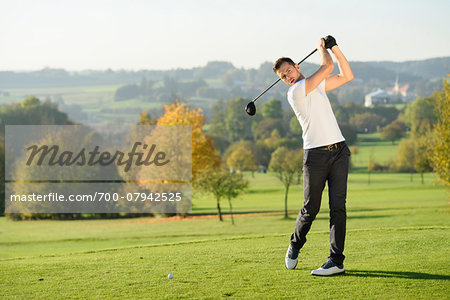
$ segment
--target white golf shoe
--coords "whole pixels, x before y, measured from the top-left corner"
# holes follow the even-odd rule
[[[335,264],[333,261],[330,260],[325,263],[319,268],[315,270],[311,271],[311,275],[322,276],[328,276],[340,274],[344,274],[345,272],[344,266]]]
[[[298,257],[299,251],[300,250],[296,249],[290,245],[289,246],[285,258],[285,265],[287,269],[295,269],[295,266],[296,268],[298,261]]]

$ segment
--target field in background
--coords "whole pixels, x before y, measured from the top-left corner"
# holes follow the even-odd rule
[[[114,94],[119,85],[110,85],[106,86],[80,86],[68,87],[46,88],[11,89],[5,89],[10,93],[10,97],[0,96],[0,104],[9,104],[9,102],[20,102],[26,97],[32,95],[44,100],[48,97],[52,99],[56,97],[61,96],[66,104],[70,104],[87,105],[103,101],[108,102],[112,102]],[[13,101],[8,101],[10,99]]]
[[[369,160],[371,155],[376,162],[386,166],[390,159],[394,160],[397,154],[398,146],[398,140],[394,144],[390,141],[380,140],[380,133],[371,133],[369,134],[358,134],[358,138],[356,143],[357,149],[357,153],[352,153],[351,159],[354,170],[356,169],[360,171],[363,170],[367,170]]]
[[[322,209],[313,226],[306,245],[302,251],[298,269],[294,271],[286,270],[283,265],[283,258],[301,201],[301,186],[293,186],[289,201],[290,219],[283,219],[281,214],[243,216],[235,218],[236,224],[232,225],[228,216],[222,223],[216,217],[159,222],[151,218],[73,221],[35,221],[13,222],[0,217],[0,297],[46,298],[56,296],[63,298],[75,297],[116,298],[213,297],[248,297],[383,298],[448,298],[448,258],[450,254],[449,206],[445,189],[435,181],[433,174],[427,174],[424,186],[418,180],[411,183],[407,174],[374,174],[371,186],[366,183],[367,174],[352,173],[350,177],[348,201],[348,231],[346,249],[346,265],[347,275],[333,278],[315,278],[309,275],[311,269],[316,268],[326,259],[328,252],[328,219],[327,196],[323,198]],[[259,174],[254,178],[246,174],[251,183],[249,192],[234,202],[235,212],[283,211],[282,185],[269,174]],[[194,214],[214,212],[215,201],[207,196],[195,201]],[[166,279],[169,273],[174,273],[174,280]],[[224,201],[223,205],[225,213],[228,209]]]
[[[71,119],[77,122],[86,123],[113,122],[117,124],[124,123],[136,123],[139,119],[139,113],[148,110],[162,111],[164,103],[156,101],[149,102],[145,102],[139,99],[132,99],[114,102],[114,95],[117,89],[121,85],[109,85],[105,86],[84,86],[52,88],[7,89],[3,90],[10,93],[10,97],[0,94],[0,105],[12,104],[23,101],[27,96],[34,96],[44,101],[47,99],[57,103],[58,99],[62,99],[65,105],[69,107],[62,107],[62,110],[67,113]],[[202,107],[205,109],[210,109],[217,99],[201,97],[193,97],[187,102],[194,107]],[[88,115],[80,116],[79,109]],[[75,105],[79,106],[79,108],[70,107]]]
[[[135,100],[130,100],[118,102],[114,102],[114,95],[117,88],[121,85],[109,85],[107,86],[88,86],[49,88],[7,89],[10,94],[8,97],[0,96],[0,105],[9,104],[23,101],[29,95],[35,96],[43,101],[50,98],[52,102],[56,102],[61,98],[65,105],[73,106],[74,105],[80,106],[83,112],[87,113],[89,116],[82,117],[74,113],[74,108],[66,108],[62,110],[69,114],[70,118],[78,122],[89,123],[107,122],[134,123],[138,121],[139,117],[139,111],[143,111],[146,109],[150,109],[160,105],[159,103],[144,102]]]

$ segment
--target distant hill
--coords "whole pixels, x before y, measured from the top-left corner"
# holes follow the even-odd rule
[[[447,76],[450,72],[450,57],[441,57],[439,58],[435,58],[423,60],[416,61],[394,62],[390,61],[372,62],[365,62],[369,65],[375,67],[379,67],[391,70],[397,72],[401,73],[405,73],[416,76],[431,79],[442,78]]]
[[[230,62],[213,61],[202,67],[188,69],[158,70],[141,70],[137,71],[117,70],[91,70],[72,72],[61,69],[54,69],[48,68],[37,71],[26,72],[0,71],[0,88],[6,89],[11,88],[50,87],[92,85],[125,84],[138,82],[144,78],[148,80],[162,80],[166,77],[173,77],[179,80],[210,79],[220,79],[231,70],[237,70],[247,76],[241,76],[242,81],[259,80],[257,84],[271,81],[275,76],[272,71],[272,62],[264,62],[258,69],[237,69]],[[422,78],[430,79],[445,78],[450,72],[450,57],[441,57],[417,61],[394,62],[390,61],[372,62],[351,62],[352,68],[358,73],[358,77],[366,81],[376,79],[380,81],[394,81],[397,73],[399,73],[402,81],[412,81]],[[317,69],[318,65],[305,62],[300,66],[305,74],[310,74]]]
[[[77,72],[47,68],[39,71],[25,72],[4,71],[0,73],[0,91],[5,94],[9,93],[8,89],[51,88],[109,85],[120,86],[115,95],[115,100],[121,100],[136,99],[140,101],[147,101],[167,102],[176,97],[187,101],[192,98],[217,100],[221,99],[226,100],[237,97],[253,98],[269,84],[277,79],[272,70],[272,62],[264,62],[257,68],[244,69],[235,67],[231,62],[220,61],[211,61],[204,66],[188,69],[127,71],[123,70],[89,70]],[[416,61],[394,62],[389,61],[375,62],[350,62],[356,79],[339,89],[332,92],[337,102],[362,102],[365,94],[381,88],[387,90],[392,89],[398,76],[400,86],[408,86],[409,101],[417,96],[426,96],[442,86],[442,81],[450,72],[450,57],[443,57]],[[266,94],[260,102],[264,102],[270,98],[285,99],[287,88],[284,84],[278,84]],[[318,65],[306,62],[301,65],[301,69],[304,75],[308,76],[317,70]],[[338,72],[337,65],[333,72]]]

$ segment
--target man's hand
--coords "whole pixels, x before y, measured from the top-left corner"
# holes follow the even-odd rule
[[[333,71],[334,65],[331,56],[328,51],[325,47],[325,41],[322,37],[318,42],[317,47],[318,52],[321,58],[321,65],[319,69],[312,75],[305,80],[305,94],[307,95],[311,92]]]
[[[325,49],[326,46],[324,38],[323,38],[319,39],[319,40],[317,44],[317,48],[316,46],[317,50],[321,51],[319,50],[324,49]]]
[[[336,41],[334,37],[330,35],[327,36],[322,39],[325,41],[325,47],[326,49],[330,49],[335,46],[337,46],[337,45]]]
[[[328,91],[332,90],[341,86],[352,80],[353,80],[354,76],[350,66],[347,60],[339,48],[333,46],[337,46],[336,41],[332,36],[328,36],[324,38],[325,42],[326,48],[331,48],[332,52],[337,60],[338,65],[340,72],[339,74],[333,74],[328,76],[325,82],[325,90]]]

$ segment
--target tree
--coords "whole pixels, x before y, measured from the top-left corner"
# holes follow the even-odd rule
[[[157,125],[192,125],[192,172],[193,180],[195,181],[196,176],[199,172],[216,170],[220,165],[220,158],[215,148],[213,139],[206,135],[202,128],[205,121],[201,108],[197,109],[190,108],[185,104],[176,103],[171,105],[165,105],[165,114],[157,121]]]
[[[22,107],[27,108],[36,107],[40,105],[40,100],[34,96],[28,96],[22,103]]]
[[[292,183],[294,179],[294,175],[301,169],[301,165],[303,158],[303,151],[299,150],[289,150],[284,147],[278,147],[273,153],[269,165],[269,170],[275,172],[278,179],[282,182],[285,187],[285,196],[284,200],[285,208],[285,213],[284,217],[288,219],[288,211],[287,206],[288,194],[289,188]]]
[[[264,118],[279,119],[283,118],[282,117],[283,112],[282,107],[282,102],[278,100],[274,99],[269,99],[263,106],[262,115],[263,113]]]
[[[277,129],[274,129],[271,134],[269,138],[264,139],[264,144],[268,149],[275,150],[279,145],[282,140],[281,141],[281,137]]]
[[[399,171],[408,172],[408,170],[411,174],[411,182],[413,179],[415,157],[414,141],[410,139],[405,139],[407,140],[402,140],[399,144],[397,155],[397,170]]]
[[[234,142],[238,141],[242,139],[252,139],[253,136],[251,128],[252,119],[250,118],[244,113],[243,108],[245,108],[247,101],[242,98],[238,98],[231,100],[227,103],[227,111],[226,126],[229,136],[230,142]]]
[[[415,156],[414,167],[416,171],[420,173],[421,177],[421,183],[424,184],[424,180],[423,173],[432,171],[431,160],[429,153],[429,142],[431,139],[431,131],[427,135],[415,138]]]
[[[364,91],[360,88],[352,85],[348,85],[343,88],[342,88],[335,90],[337,97],[340,101],[341,103],[350,102],[362,103],[364,99]]]
[[[290,132],[295,135],[302,136],[302,129],[300,124],[296,116],[294,116],[290,119],[289,126]]]
[[[450,160],[449,156],[450,150],[450,84],[447,82],[443,82],[443,92],[438,95],[434,107],[437,117],[437,121],[433,131],[433,137],[431,147],[432,156],[431,157],[432,163],[437,176],[446,186],[450,186]]]
[[[232,87],[237,83],[245,81],[245,74],[243,70],[235,69],[230,69],[222,76],[222,80],[225,85],[225,87]]]
[[[335,117],[339,124],[340,123],[348,123],[350,119],[350,118],[347,111],[344,106],[340,105],[335,105],[333,108],[333,110]]]
[[[339,100],[338,102],[338,98],[337,96],[334,92],[330,92],[326,94],[328,95],[327,96],[329,100],[330,104],[338,104]]]
[[[369,133],[377,131],[377,127],[381,125],[384,122],[383,117],[380,116],[375,114],[366,112],[367,113],[358,114],[354,115],[350,120],[350,124],[358,131],[356,132],[369,132]]]
[[[195,77],[204,79],[215,78],[217,79],[223,76],[227,73],[227,71],[231,69],[235,69],[235,68],[230,62],[218,61],[211,61],[207,63],[207,65],[195,71]]]
[[[62,112],[57,109],[56,105],[48,101],[42,102],[37,98],[33,96],[28,96],[23,102],[12,105],[4,106],[0,106],[0,121],[1,125],[54,125],[73,124],[68,118],[67,114]]]
[[[226,115],[225,104],[223,100],[219,100],[212,108],[212,116],[209,127],[208,132],[209,135],[213,137],[221,137],[226,138],[227,136],[226,125],[225,119],[226,121]]]
[[[280,135],[280,136],[284,136],[285,132],[281,119],[262,119],[258,124],[254,130],[254,139],[255,141],[262,140],[269,138],[273,131],[277,130]]]
[[[384,118],[384,123],[381,124],[381,126],[384,126],[395,121],[397,119],[400,112],[399,111],[395,106],[375,106],[370,109],[371,112]]]
[[[72,123],[68,118],[67,114],[58,110],[55,104],[48,102],[42,102],[37,98],[33,96],[29,96],[22,102],[11,105],[4,105],[0,107],[0,135],[1,139],[0,141],[2,145],[0,148],[0,169],[1,177],[4,177],[5,171],[4,143],[3,139],[4,131],[4,125],[67,125]],[[2,180],[0,184],[0,212],[3,212],[4,204],[4,180]]]
[[[232,209],[231,200],[236,197],[247,189],[248,185],[248,181],[244,179],[242,174],[232,173],[223,170],[219,170],[221,171],[209,173],[203,173],[199,174],[198,179],[198,187],[203,191],[211,193],[215,197],[219,220],[223,221],[222,213],[221,209],[220,202],[223,198],[227,197],[230,207],[230,211],[232,214]],[[234,220],[232,217],[232,221],[234,225]]]
[[[388,140],[392,141],[392,145],[397,140],[405,136],[406,132],[406,126],[403,122],[399,121],[394,121],[388,125],[383,128],[380,137],[383,140]]]
[[[226,115],[225,104],[223,100],[219,100],[212,108],[212,117],[209,126],[208,131],[208,135],[214,139],[215,144],[218,148],[222,154],[229,145],[228,134],[226,127]]]
[[[152,121],[151,116],[148,110],[144,110],[146,111],[141,112],[139,116],[139,120],[138,124],[141,125],[156,125],[157,120],[153,120]]]
[[[240,141],[230,145],[227,149],[222,156],[223,161],[227,161],[228,157],[238,148],[245,148],[250,150],[254,158],[257,165],[263,165],[268,166],[270,159],[270,154],[271,154],[270,150],[261,143],[255,143],[251,141],[245,140]]]
[[[238,172],[246,170],[249,170],[253,172],[257,170],[257,166],[255,162],[254,156],[250,149],[242,147],[238,147],[231,153],[226,162],[227,166],[234,171],[238,171]]]
[[[350,145],[354,144],[355,143],[357,139],[357,135],[356,131],[350,124],[346,123],[339,123],[339,127],[341,131],[341,132],[345,139],[347,144]]]
[[[114,98],[115,101],[119,101],[137,98],[139,95],[140,90],[138,85],[134,84],[130,84],[118,88],[115,93]]]
[[[425,122],[431,125],[435,123],[437,119],[434,108],[434,104],[439,94],[435,93],[431,97],[425,98],[419,97],[414,101],[406,108],[405,115],[405,119],[407,124],[411,130],[411,136],[413,137],[423,134],[420,129]]]
[[[12,194],[20,194],[24,195],[53,193],[63,195],[73,195],[88,194],[95,189],[94,185],[67,184],[55,184],[55,179],[59,183],[65,180],[82,180],[86,182],[92,182],[101,179],[116,179],[120,178],[115,165],[87,164],[79,165],[69,163],[81,149],[93,149],[99,145],[104,145],[104,136],[85,126],[60,126],[45,130],[36,127],[20,134],[22,142],[26,142],[35,139],[33,143],[36,147],[48,145],[49,149],[54,147],[59,154],[55,156],[59,164],[49,163],[54,159],[47,156],[40,156],[43,160],[41,165],[35,158],[29,165],[25,163],[30,156],[25,152],[18,154],[15,161],[11,161],[11,157],[8,158],[11,165],[9,169],[11,178],[21,179],[11,183],[8,190]],[[11,202],[10,212],[22,212],[19,217],[15,214],[8,215],[12,218],[31,219],[48,219],[81,218],[81,214],[73,213],[81,207],[72,202],[58,202],[54,203],[33,201],[21,203]],[[117,204],[110,202],[97,203],[101,209],[107,211],[113,208]],[[102,192],[113,192],[119,184],[113,184],[102,187]],[[38,178],[43,181],[38,184],[30,184],[31,180]]]
[[[247,189],[249,184],[248,180],[245,180],[243,174],[233,173],[228,173],[227,179],[225,182],[225,184],[227,192],[227,197],[230,209],[232,224],[234,224],[234,220],[232,208],[232,204],[231,200],[235,198],[236,198]]]

